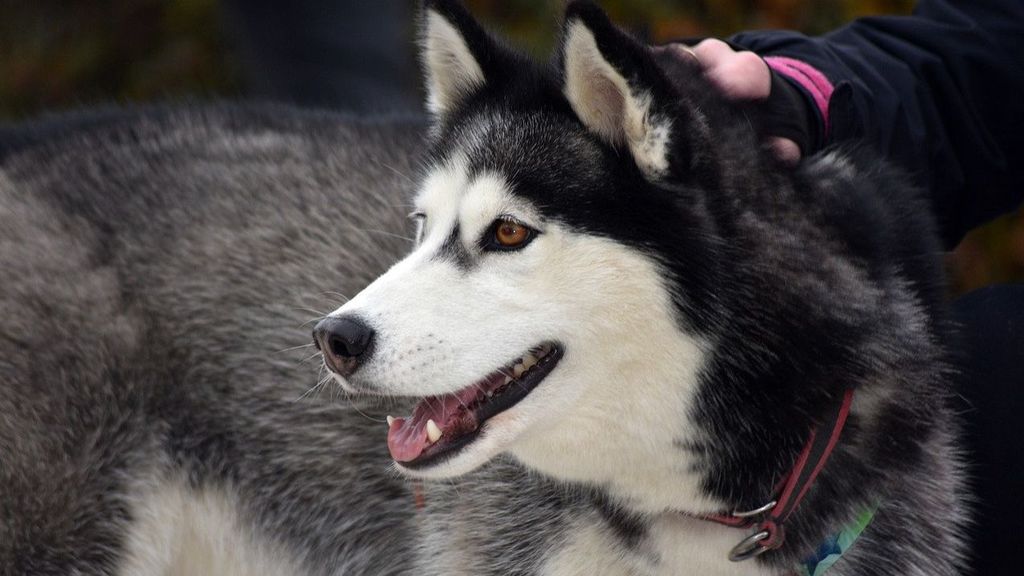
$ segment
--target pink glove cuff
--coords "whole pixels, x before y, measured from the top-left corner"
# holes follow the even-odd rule
[[[792,58],[781,56],[765,56],[764,60],[771,69],[800,85],[810,94],[820,113],[826,134],[829,132],[828,104],[834,89],[832,83],[819,71],[813,67],[801,61]]]

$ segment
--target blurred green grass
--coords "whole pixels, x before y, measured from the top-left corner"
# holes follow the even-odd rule
[[[245,94],[239,66],[227,38],[220,8],[216,0],[0,0],[0,120],[24,119],[43,112],[108,102],[135,102],[184,97],[237,97]],[[825,32],[857,17],[874,14],[907,14],[913,5],[912,0],[604,0],[602,4],[616,21],[656,43],[693,36],[724,36],[739,30],[759,28],[798,29],[812,34]],[[1024,210],[1003,217],[971,233],[946,260],[954,294],[993,283],[1024,281]],[[546,55],[554,42],[562,0],[466,0],[473,12],[535,54]]]

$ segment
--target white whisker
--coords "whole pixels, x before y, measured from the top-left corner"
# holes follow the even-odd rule
[[[393,167],[386,163],[380,161],[380,165],[390,170],[394,173],[403,178],[411,184],[416,185],[416,182],[412,178]]]
[[[314,318],[305,322],[298,326],[300,329],[305,327],[313,323],[318,322],[323,318],[323,316],[319,316],[321,317]]]
[[[277,354],[298,350],[300,349],[309,347],[314,346],[313,342],[301,345],[295,346],[276,351]]]
[[[322,388],[330,378],[330,374],[328,376],[321,379],[317,382],[317,384],[310,388],[297,398],[293,401],[298,402],[302,400],[312,393]]]
[[[323,291],[322,294],[336,296],[343,299],[346,304],[351,298],[339,292],[333,291]]]

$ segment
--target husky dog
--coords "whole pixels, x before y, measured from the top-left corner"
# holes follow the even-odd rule
[[[901,175],[860,148],[834,148],[787,169],[765,149],[757,112],[724,102],[688,61],[661,61],[588,2],[569,4],[554,66],[540,66],[495,40],[456,3],[437,0],[424,6],[421,39],[432,121],[363,121],[272,107],[160,108],[58,119],[0,134],[0,572],[7,574],[569,574],[762,575],[821,570],[836,558],[808,565],[818,549],[840,548],[830,575],[955,575],[961,564],[965,509],[954,419],[946,405],[948,368],[941,268],[928,211]],[[312,330],[331,382],[352,396],[337,402],[304,397],[317,375],[307,322],[327,294],[355,295]],[[412,250],[402,238],[410,210],[416,232]],[[833,537],[853,522],[855,542]]]

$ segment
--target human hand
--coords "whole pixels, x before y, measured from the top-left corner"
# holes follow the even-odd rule
[[[706,39],[691,47],[677,43],[654,47],[654,51],[664,51],[680,59],[693,59],[699,63],[708,79],[727,99],[738,102],[747,102],[764,100],[769,97],[771,89],[771,72],[764,60],[754,52],[746,51],[736,51],[723,41],[716,39]],[[769,145],[778,158],[788,164],[795,164],[800,160],[801,154],[799,146],[790,138],[772,137],[769,141]]]

